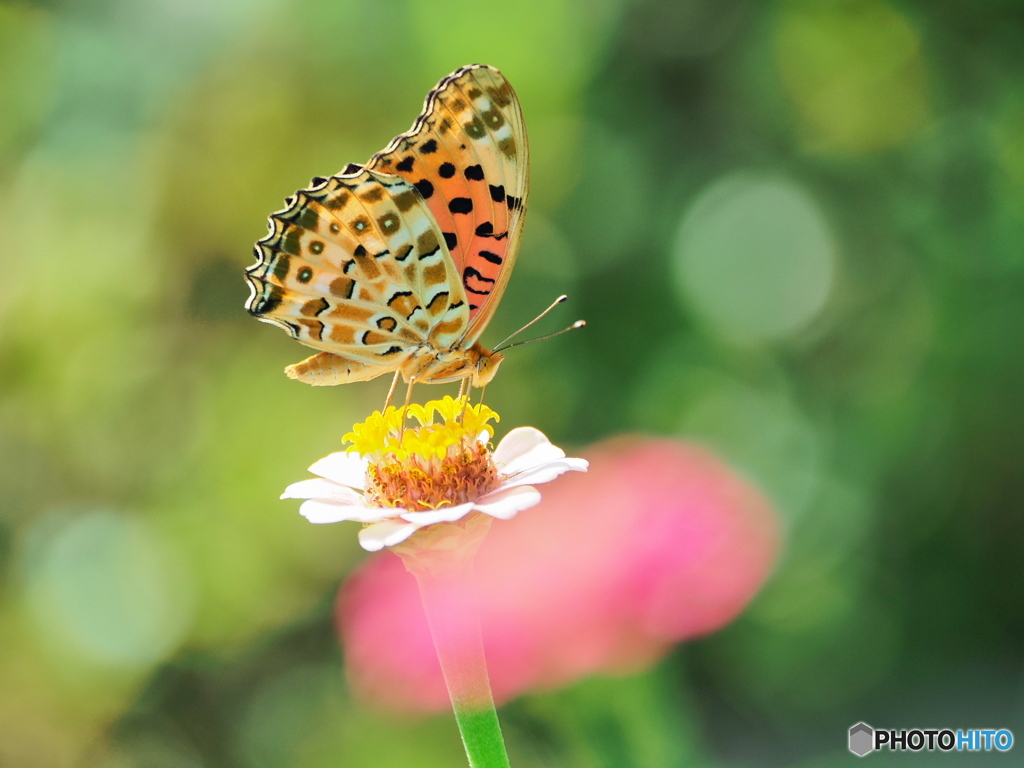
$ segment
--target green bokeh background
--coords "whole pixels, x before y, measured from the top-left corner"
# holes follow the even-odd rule
[[[495,343],[564,291],[573,300],[549,329],[585,316],[589,329],[512,352],[487,397],[507,425],[534,424],[567,447],[634,430],[701,440],[774,498],[787,544],[772,579],[743,617],[717,635],[682,647],[646,674],[586,680],[567,690],[524,696],[501,710],[515,767],[828,766],[850,764],[845,730],[860,719],[881,727],[1009,727],[1024,739],[1024,361],[1024,10],[1020,3],[911,0],[526,0],[510,3],[337,0],[55,0],[0,3],[0,765],[22,768],[318,768],[322,766],[457,766],[464,760],[451,717],[411,719],[365,709],[347,692],[330,623],[334,591],[361,558],[352,526],[310,526],[276,496],[384,397],[386,382],[316,390],[287,380],[280,370],[306,354],[293,340],[245,315],[243,271],[269,212],[309,179],[366,158],[412,122],[428,89],[452,68],[478,60],[500,67],[516,87],[528,122],[533,160],[531,207],[517,271],[485,342]],[[918,755],[916,765],[1011,763],[1011,755]],[[871,755],[875,767],[906,756]]]

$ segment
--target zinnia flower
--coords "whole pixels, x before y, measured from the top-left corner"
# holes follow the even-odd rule
[[[700,446],[666,439],[619,438],[588,449],[588,475],[566,477],[551,487],[536,510],[494,530],[480,546],[471,584],[476,593],[494,696],[504,702],[526,691],[563,686],[585,675],[636,670],[655,662],[678,642],[713,632],[733,620],[763,585],[776,559],[779,543],[779,520],[767,498],[718,458]],[[439,710],[448,703],[415,581],[394,557],[369,557],[340,590],[337,617],[350,682],[363,697],[398,709]]]
[[[365,524],[358,537],[362,547],[370,552],[398,545],[422,528],[458,521],[464,526],[483,515],[506,520],[539,503],[541,497],[534,485],[548,482],[569,470],[586,471],[587,461],[568,457],[538,430],[528,426],[511,430],[491,452],[488,442],[495,432],[489,422],[500,420],[496,412],[484,405],[469,405],[467,398],[446,398],[408,407],[408,413],[420,426],[407,425],[406,409],[392,407],[374,413],[342,438],[352,446],[346,451],[334,453],[314,463],[308,470],[319,477],[290,484],[281,498],[305,499],[299,511],[312,523],[331,523],[352,520]]]

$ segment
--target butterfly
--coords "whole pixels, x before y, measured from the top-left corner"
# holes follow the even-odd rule
[[[458,69],[440,81],[428,95],[422,112],[408,132],[399,135],[364,165],[350,164],[334,177],[313,177],[309,188],[298,191],[269,219],[269,233],[255,245],[256,264],[245,270],[251,293],[245,308],[258,319],[278,326],[318,353],[285,369],[287,376],[317,386],[370,380],[391,371],[408,381],[440,383],[469,380],[476,387],[490,382],[504,356],[477,341],[500,303],[519,250],[528,194],[528,144],[522,112],[513,88],[497,69],[477,63]]]

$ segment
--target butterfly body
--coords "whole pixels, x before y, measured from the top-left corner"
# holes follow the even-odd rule
[[[503,356],[486,349],[478,340],[501,298],[517,255],[528,189],[528,151],[521,111],[512,88],[496,68],[473,64],[449,75],[428,95],[424,110],[409,132],[400,135],[364,166],[352,164],[331,178],[317,178],[286,201],[286,208],[270,216],[270,232],[256,246],[257,263],[245,271],[252,292],[245,307],[259,319],[276,325],[319,353],[285,370],[289,376],[317,386],[368,380],[386,373],[400,373],[408,381],[439,383],[468,379],[478,387],[492,379]]]

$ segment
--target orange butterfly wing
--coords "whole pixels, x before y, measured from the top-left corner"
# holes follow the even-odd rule
[[[416,186],[440,226],[469,302],[470,324],[462,345],[466,349],[477,340],[491,318],[506,287],[518,253],[527,204],[529,152],[524,120],[518,99],[505,77],[494,67],[477,64],[461,68],[440,81],[426,99],[424,110],[407,133],[401,134],[367,163],[368,169],[400,176]]]

